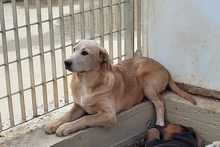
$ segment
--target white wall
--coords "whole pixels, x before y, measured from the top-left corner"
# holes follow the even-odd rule
[[[175,81],[192,85],[209,89],[220,91],[220,0],[181,0],[147,0],[147,16],[144,17],[147,25],[142,27],[147,27],[147,42],[148,56],[158,61],[166,67],[170,72]]]

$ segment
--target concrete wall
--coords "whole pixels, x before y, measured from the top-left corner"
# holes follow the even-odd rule
[[[220,80],[219,76],[220,70],[220,15],[220,0],[214,0],[210,1],[204,0],[193,0],[195,1],[187,0],[182,1],[168,0],[147,0],[149,1],[142,0],[143,10],[144,14],[143,19],[143,29],[146,36],[143,36],[145,40],[144,41],[145,46],[148,51],[144,51],[144,54],[162,63],[171,73],[175,81],[208,89],[220,91],[220,85],[219,87]]]

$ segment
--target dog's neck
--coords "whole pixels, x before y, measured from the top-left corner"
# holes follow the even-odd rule
[[[88,71],[82,74],[76,73],[76,76],[78,77],[76,77],[78,81],[83,83],[86,87],[91,88],[89,87],[94,87],[99,84],[102,80],[100,79],[103,77],[100,71]]]

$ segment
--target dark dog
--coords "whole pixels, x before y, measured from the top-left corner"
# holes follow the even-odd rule
[[[149,130],[141,136],[133,147],[204,147],[202,138],[192,129],[193,128],[183,126],[181,125],[173,124],[169,124],[164,127],[161,126],[157,126],[157,125]]]

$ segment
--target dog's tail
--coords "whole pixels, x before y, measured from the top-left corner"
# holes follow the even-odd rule
[[[196,105],[196,102],[194,98],[188,93],[179,88],[174,82],[172,78],[170,76],[169,83],[168,84],[171,90],[182,97],[191,102],[192,104]]]

